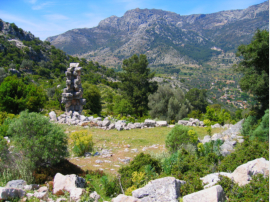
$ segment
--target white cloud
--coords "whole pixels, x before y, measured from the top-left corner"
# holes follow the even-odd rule
[[[48,7],[54,4],[53,2],[45,2],[43,3],[42,3],[38,5],[32,6],[32,9],[35,10],[40,10],[46,7]]]
[[[47,14],[49,15],[44,15],[44,17],[48,20],[54,21],[57,20],[65,20],[70,19],[66,16],[61,14]]]
[[[33,4],[35,4],[37,0],[24,0],[27,2]]]

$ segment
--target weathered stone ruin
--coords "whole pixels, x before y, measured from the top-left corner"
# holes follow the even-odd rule
[[[73,112],[78,112],[80,115],[84,107],[82,106],[86,104],[86,100],[82,98],[83,92],[83,90],[81,84],[81,71],[82,67],[79,67],[79,63],[70,63],[70,67],[67,69],[66,74],[67,77],[66,82],[67,88],[64,88],[64,90],[62,94],[62,101],[65,105],[65,111],[68,112],[72,111]]]

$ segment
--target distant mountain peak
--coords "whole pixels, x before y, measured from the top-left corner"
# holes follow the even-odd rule
[[[221,53],[222,49],[224,53],[235,51],[238,46],[243,43],[246,44],[250,42],[254,34],[257,29],[265,29],[269,30],[269,6],[268,1],[257,5],[251,6],[246,9],[240,10],[232,10],[224,11],[208,14],[198,14],[182,16],[176,13],[155,9],[141,9],[139,8],[128,10],[122,17],[112,16],[101,21],[97,27],[71,30],[57,36],[47,38],[52,44],[70,54],[96,61],[107,66],[117,66],[121,65],[123,59],[127,58],[134,54],[146,54],[151,65],[155,65],[170,64],[174,65],[195,64],[211,60],[212,57]]]

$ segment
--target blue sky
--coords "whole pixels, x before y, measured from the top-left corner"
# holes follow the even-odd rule
[[[240,9],[244,9],[250,6],[264,2],[266,0],[0,0],[0,18],[5,21],[10,23],[14,22],[17,26],[27,31],[29,31],[42,40],[44,40],[48,37],[60,34],[75,28],[89,28],[97,26],[100,21],[113,15],[120,17],[128,10],[138,8],[144,9],[145,8],[150,9],[154,8],[174,12],[181,15],[198,14],[203,14],[212,13],[224,10]]]

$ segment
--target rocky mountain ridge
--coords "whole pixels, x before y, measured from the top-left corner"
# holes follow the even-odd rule
[[[175,65],[192,64],[196,64],[210,60],[210,58],[224,52],[234,51],[241,43],[245,44],[249,43],[256,29],[265,29],[269,30],[269,4],[267,0],[266,2],[260,4],[248,7],[248,9],[223,11],[210,14],[199,14],[182,16],[172,12],[154,9],[135,9],[127,11],[122,17],[112,16],[101,21],[97,27],[92,28],[74,29],[59,35],[47,38],[46,40],[51,42],[51,44],[65,51],[69,54],[87,58],[108,66],[120,66],[123,59],[129,57],[134,54],[147,54],[150,65],[171,64]]]

